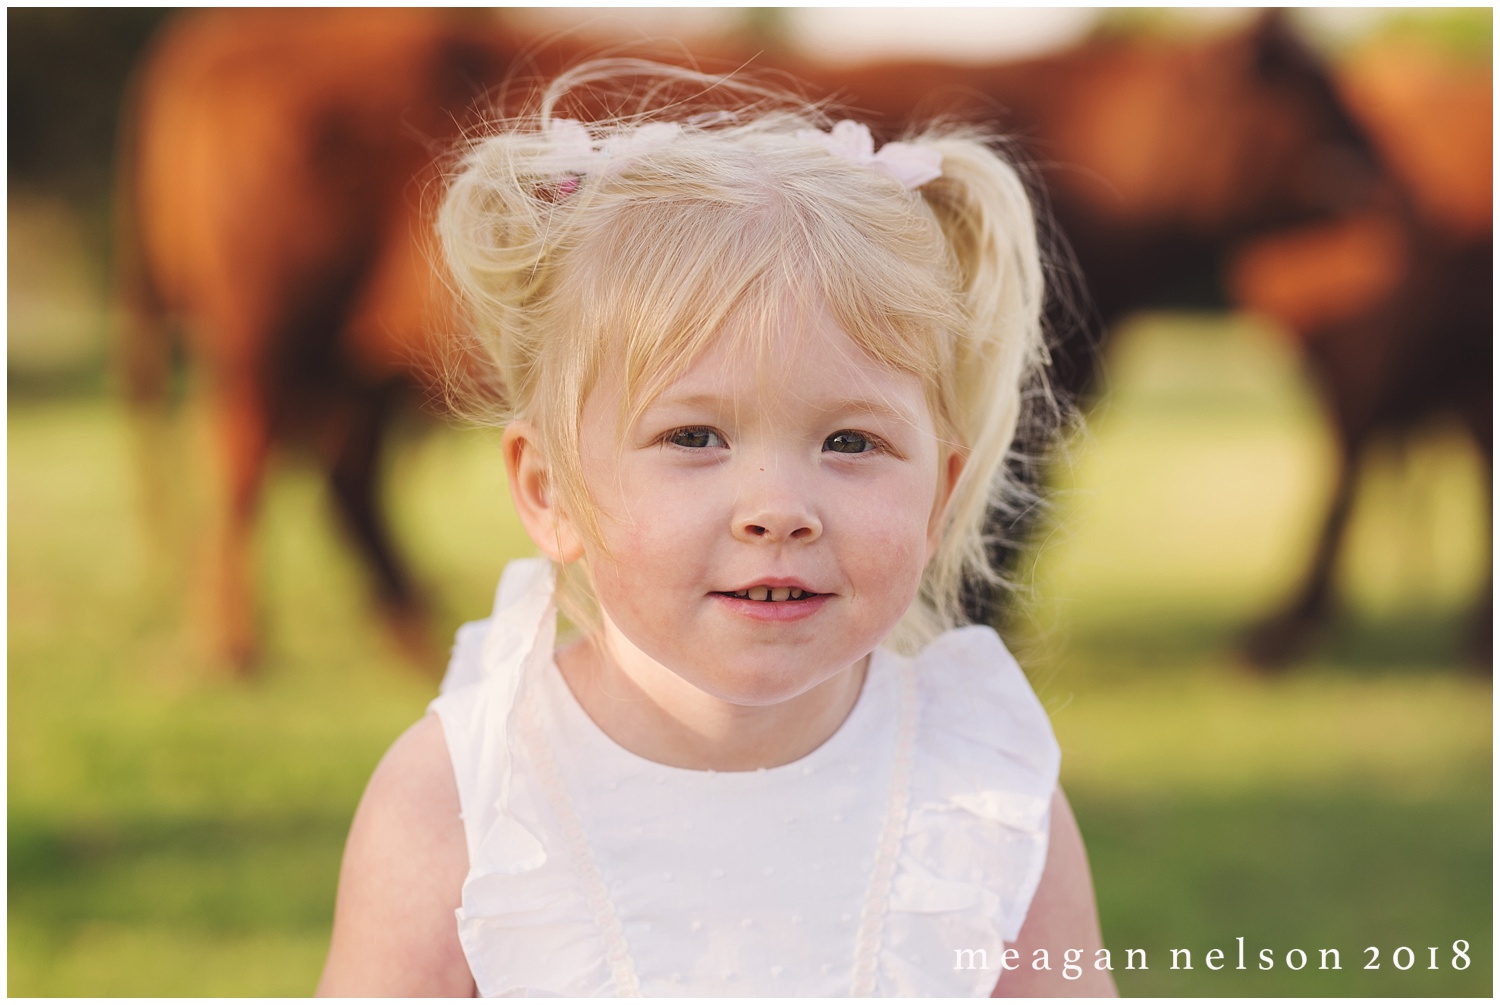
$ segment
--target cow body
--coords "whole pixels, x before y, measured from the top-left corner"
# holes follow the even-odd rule
[[[1438,420],[1451,419],[1471,437],[1488,475],[1492,466],[1493,252],[1492,229],[1492,93],[1489,72],[1453,66],[1410,46],[1388,44],[1364,54],[1345,69],[1341,81],[1345,99],[1378,146],[1385,170],[1379,197],[1335,219],[1265,237],[1240,249],[1231,272],[1236,302],[1278,322],[1293,336],[1325,405],[1336,444],[1333,490],[1307,571],[1287,604],[1250,632],[1246,650],[1260,666],[1281,666],[1305,647],[1332,609],[1334,571],[1363,465],[1376,442],[1403,442]],[[1490,665],[1493,588],[1486,586],[1478,600],[1469,634],[1467,653],[1477,667]]]

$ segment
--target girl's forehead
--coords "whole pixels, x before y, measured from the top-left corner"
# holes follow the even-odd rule
[[[740,381],[753,376],[758,383],[796,377],[810,383],[826,382],[837,384],[896,374],[893,369],[862,346],[835,319],[825,306],[817,302],[800,308],[786,308],[770,321],[758,323],[739,318],[732,320],[682,374]]]
[[[672,378],[642,389],[651,399],[637,403],[642,408],[679,403],[728,404],[738,409],[781,408],[802,404],[821,409],[834,409],[858,403],[882,403],[900,413],[926,412],[923,382],[914,374],[896,369],[860,345],[820,303],[798,309],[786,308],[773,321],[757,322],[742,318],[734,319]]]

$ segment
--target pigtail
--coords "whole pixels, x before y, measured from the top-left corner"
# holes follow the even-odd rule
[[[579,244],[580,230],[597,193],[583,186],[568,158],[570,152],[549,130],[550,118],[537,115],[472,144],[452,176],[436,219],[448,282],[462,315],[464,329],[449,340],[444,383],[451,411],[481,425],[502,426],[522,417],[535,425],[549,461],[549,478],[561,506],[597,536],[593,507],[588,502],[575,448],[590,362],[587,340],[578,337],[554,295],[560,261]],[[558,568],[558,606],[575,625],[594,625],[597,610],[586,574],[567,566]]]
[[[989,589],[1002,585],[1001,575],[992,565],[985,527],[992,511],[1008,521],[1034,502],[1010,469],[1020,461],[1015,448],[1023,421],[1041,421],[1057,412],[1046,379],[1047,354],[1042,316],[1046,292],[1033,203],[1018,170],[977,138],[960,134],[917,141],[942,153],[942,176],[922,187],[921,194],[944,235],[958,272],[965,330],[954,339],[952,367],[953,397],[950,420],[967,455],[947,512],[949,524],[925,576],[923,598],[938,623],[922,631],[923,636],[964,621],[961,598],[965,588]]]
[[[503,424],[513,419],[532,388],[541,348],[534,306],[545,297],[549,263],[568,240],[555,180],[545,172],[550,153],[538,132],[507,131],[479,141],[468,150],[451,179],[437,217],[447,280],[464,316],[464,337],[449,342],[462,357],[449,365],[449,402],[456,412],[487,424]]]

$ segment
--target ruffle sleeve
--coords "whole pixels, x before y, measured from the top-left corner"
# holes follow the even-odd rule
[[[554,578],[550,564],[540,560],[518,560],[507,566],[496,593],[494,610],[488,619],[460,627],[439,696],[429,707],[439,716],[454,765],[470,863],[456,916],[460,940],[481,996],[609,994],[609,972],[603,969],[592,917],[575,909],[583,900],[571,870],[547,868],[548,854],[538,836],[550,827],[546,801],[526,772],[515,771],[517,757],[524,756],[524,723],[519,715],[530,679],[550,660],[555,636]],[[530,962],[547,960],[549,974],[566,974],[569,983],[558,989],[530,979]]]
[[[917,746],[905,837],[893,881],[883,945],[880,994],[933,994],[934,983],[950,985],[952,995],[987,995],[1000,976],[1003,945],[1017,939],[1046,861],[1051,800],[1057,787],[1060,754],[1048,717],[1023,673],[993,630],[975,625],[944,634],[915,658],[920,700]]]

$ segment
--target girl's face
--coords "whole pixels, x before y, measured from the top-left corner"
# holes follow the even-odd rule
[[[916,377],[891,371],[862,352],[826,313],[788,313],[758,367],[751,355],[713,348],[664,391],[631,428],[619,431],[621,383],[606,379],[590,394],[581,417],[581,457],[585,482],[597,507],[605,550],[586,544],[585,555],[605,618],[606,644],[624,662],[645,658],[700,691],[736,705],[761,706],[784,702],[842,673],[853,672],[899,621],[914,597],[959,467],[959,459],[939,444],[921,383]]]

